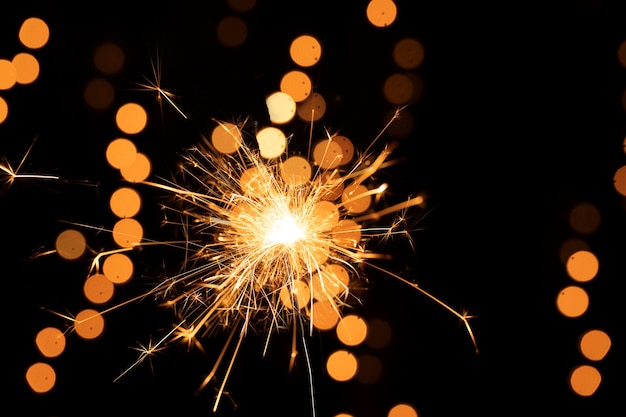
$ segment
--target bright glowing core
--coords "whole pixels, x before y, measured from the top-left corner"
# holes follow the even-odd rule
[[[298,222],[296,218],[290,213],[285,213],[283,216],[275,220],[272,225],[268,228],[266,238],[267,242],[272,245],[277,244],[291,245],[301,239],[305,238],[305,233],[303,227]]]

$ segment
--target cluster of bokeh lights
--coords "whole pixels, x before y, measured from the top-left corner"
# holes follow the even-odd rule
[[[287,155],[289,139],[280,127],[296,117],[312,125],[325,115],[325,98],[314,90],[306,69],[319,63],[323,47],[312,34],[295,37],[288,52],[297,69],[285,73],[276,92],[267,96],[266,103],[272,125],[255,132],[255,149],[250,148],[242,124],[216,120],[211,136],[183,155],[182,172],[198,183],[182,185],[165,179],[151,180],[151,161],[132,140],[143,132],[150,118],[142,105],[128,101],[115,110],[115,123],[121,134],[106,146],[105,158],[126,183],[109,196],[110,211],[119,219],[109,229],[115,247],[94,253],[84,232],[93,226],[76,224],[59,233],[51,252],[70,262],[90,257],[83,293],[92,306],[70,315],[53,312],[71,324],[65,331],[55,327],[44,327],[35,337],[36,346],[46,360],[35,363],[26,371],[26,381],[37,394],[51,391],[57,379],[49,360],[63,354],[68,331],[85,340],[96,340],[104,331],[106,313],[135,300],[114,301],[117,286],[127,284],[137,271],[132,256],[134,248],[155,245],[174,246],[191,254],[183,272],[170,277],[142,296],[159,295],[164,305],[173,306],[181,321],[157,341],[140,347],[138,359],[123,372],[120,377],[171,342],[198,343],[195,339],[217,327],[231,328],[236,341],[231,366],[246,330],[257,314],[268,329],[268,341],[273,330],[292,327],[294,334],[292,362],[300,348],[306,349],[306,340],[297,348],[296,332],[333,331],[345,347],[329,355],[325,362],[328,375],[339,383],[356,378],[363,382],[374,382],[380,374],[380,363],[371,357],[358,358],[349,348],[365,343],[375,348],[390,343],[390,327],[383,321],[368,322],[356,313],[341,313],[350,303],[352,285],[359,280],[358,264],[388,255],[367,252],[364,243],[373,238],[387,239],[396,234],[410,236],[401,218],[409,207],[424,206],[424,198],[419,195],[375,212],[373,206],[387,185],[370,186],[373,174],[387,166],[395,145],[387,145],[377,156],[368,151],[359,155],[349,137],[326,131],[321,139],[309,138],[310,156]],[[382,91],[388,102],[398,107],[419,99],[422,84],[414,71],[423,60],[424,49],[418,39],[406,38],[398,41],[393,51],[394,61],[402,71],[385,80]],[[176,242],[152,242],[144,236],[144,228],[136,217],[143,207],[139,189],[145,185],[170,193],[176,201],[166,207],[179,221],[169,221],[191,235],[188,240]],[[97,47],[92,60],[100,73],[85,85],[84,100],[93,110],[108,111],[115,101],[115,89],[106,76],[117,74],[124,65],[124,51],[114,43],[106,42]],[[235,47],[246,41],[247,31],[244,20],[235,15],[217,25],[217,36],[225,47]],[[373,26],[386,27],[394,22],[397,10],[393,0],[373,0],[367,4],[366,15]],[[186,118],[169,92],[161,88],[158,64],[152,77],[137,85],[157,94],[157,99]],[[400,118],[397,110],[374,142],[386,131],[401,135],[411,130],[411,117]],[[391,406],[388,417],[417,417],[415,408],[405,402]],[[11,182],[21,177],[55,179],[43,174],[22,174],[7,163],[0,166]],[[473,340],[467,318],[410,282],[391,274],[434,300],[463,320]],[[23,27],[33,27],[47,38],[47,27],[42,19],[28,19]],[[234,11],[243,12],[254,7],[254,1],[228,1]],[[393,226],[363,226],[387,216],[397,216]],[[200,387],[213,381],[222,361],[221,356]],[[218,405],[231,368],[228,365],[213,408]],[[0,115],[6,118],[8,105],[3,100]],[[30,48],[42,47],[24,40],[20,31],[20,39]],[[0,80],[0,87],[11,88],[10,81]],[[17,56],[11,68],[23,68]],[[26,84],[26,78],[16,75],[15,79]]]

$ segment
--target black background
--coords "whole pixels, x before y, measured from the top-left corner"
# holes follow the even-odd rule
[[[3,406],[29,416],[110,415],[114,413],[211,415],[213,390],[193,395],[224,340],[205,340],[208,356],[174,346],[154,358],[154,376],[147,362],[116,383],[111,381],[134,360],[136,342],[147,343],[151,332],[169,327],[173,317],[146,301],[110,313],[104,336],[90,343],[70,334],[64,355],[49,361],[57,371],[57,384],[51,393],[34,395],[23,380],[27,366],[42,359],[34,344],[35,333],[47,325],[63,326],[63,320],[40,307],[69,314],[89,306],[81,291],[89,261],[67,262],[52,256],[30,259],[31,255],[50,248],[67,221],[110,227],[114,219],[107,206],[108,194],[123,182],[104,160],[105,146],[117,135],[113,110],[90,111],[81,95],[86,82],[98,74],[92,63],[93,50],[103,41],[116,41],[127,53],[123,72],[109,79],[117,86],[114,107],[135,100],[148,108],[150,127],[135,139],[139,148],[152,158],[154,174],[167,175],[176,167],[178,151],[206,134],[211,117],[225,120],[249,117],[267,125],[264,97],[277,89],[281,75],[294,67],[287,54],[290,41],[299,34],[310,33],[321,39],[323,60],[310,70],[316,89],[329,99],[322,125],[341,130],[363,149],[380,130],[390,107],[380,92],[384,78],[397,70],[390,56],[394,43],[406,35],[419,39],[426,49],[425,61],[415,71],[424,83],[424,95],[407,109],[415,119],[415,128],[398,151],[409,160],[379,175],[390,184],[391,197],[426,191],[430,197],[428,213],[419,220],[414,254],[403,245],[391,245],[397,260],[383,266],[410,278],[454,308],[478,315],[472,322],[481,352],[477,356],[462,325],[447,311],[401,283],[373,270],[367,272],[370,288],[359,313],[368,319],[383,318],[393,326],[393,340],[387,348],[354,347],[353,353],[375,355],[383,364],[383,378],[374,384],[332,381],[324,372],[323,358],[342,345],[330,334],[314,335],[309,343],[318,415],[384,416],[396,402],[409,402],[424,416],[541,414],[580,416],[625,416],[626,378],[622,288],[626,212],[612,182],[615,171],[623,165],[624,111],[619,100],[626,83],[626,70],[617,61],[617,48],[626,37],[626,8],[623,2],[582,0],[565,2],[503,2],[479,5],[462,2],[397,1],[399,17],[389,28],[375,28],[365,21],[366,2],[259,2],[250,12],[236,13],[222,0],[189,5],[185,2],[80,4],[20,2],[0,15],[0,56],[7,59],[23,49],[16,34],[25,17],[40,16],[50,25],[50,44],[34,52],[42,68],[36,83],[0,92],[9,104],[9,117],[0,127],[0,153],[15,167],[37,136],[23,171],[60,175],[64,181],[18,181],[0,196],[4,386]],[[217,415],[309,416],[311,408],[303,355],[292,375],[288,373],[289,334],[276,337],[266,358],[261,357],[263,336],[248,336],[227,387],[238,409],[225,397]],[[585,286],[591,301],[589,312],[575,320],[558,314],[554,300],[560,289],[571,283],[559,258],[559,245],[575,235],[566,221],[572,205],[584,201],[593,203],[603,215],[600,230],[584,238],[601,262],[599,277]],[[605,330],[614,342],[606,358],[595,364],[604,377],[596,394],[586,399],[573,394],[566,383],[569,371],[586,362],[575,345],[582,332],[593,327]],[[151,71],[150,58],[162,56],[162,86],[176,93],[189,121],[166,106],[162,116],[152,93],[133,90]],[[229,14],[238,14],[248,23],[249,37],[244,45],[233,50],[219,45],[214,33],[218,20]],[[142,252],[141,277],[115,295],[121,299],[141,291],[168,261],[161,252]],[[149,236],[167,236],[160,227],[159,196],[145,198],[140,218]],[[97,251],[113,245],[108,234],[87,230],[88,243]],[[307,125],[292,123],[294,137],[309,138]]]

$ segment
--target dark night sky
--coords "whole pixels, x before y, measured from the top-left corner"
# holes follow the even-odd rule
[[[465,308],[479,317],[472,321],[481,353],[477,356],[461,324],[450,314],[413,290],[374,271],[369,271],[370,287],[360,311],[367,319],[383,318],[393,325],[394,340],[385,350],[359,346],[353,352],[375,355],[383,364],[383,379],[374,384],[334,382],[324,374],[322,359],[340,345],[329,333],[312,337],[310,344],[320,417],[346,411],[357,417],[382,416],[397,402],[410,402],[424,416],[536,414],[613,417],[626,416],[626,336],[621,318],[619,280],[625,276],[626,214],[612,183],[613,173],[626,162],[622,147],[626,124],[620,97],[626,84],[626,70],[616,60],[617,47],[626,37],[626,4],[604,0],[583,0],[536,5],[526,2],[476,6],[460,2],[398,1],[399,19],[386,29],[374,28],[364,18],[365,0],[338,9],[339,2],[298,3],[282,10],[278,2],[262,1],[243,15],[251,35],[241,48],[225,49],[215,38],[215,24],[231,11],[224,0],[200,7],[173,1],[154,7],[110,3],[81,11],[57,2],[20,2],[13,11],[0,13],[0,58],[9,58],[23,49],[16,38],[19,25],[27,16],[41,16],[51,28],[51,42],[36,53],[42,69],[36,83],[0,92],[9,104],[9,118],[0,125],[0,153],[15,166],[34,138],[38,137],[25,169],[100,183],[98,188],[78,182],[21,182],[0,196],[0,225],[4,243],[1,253],[3,288],[5,407],[19,407],[24,415],[59,416],[81,415],[82,406],[95,408],[89,415],[106,415],[123,410],[159,415],[176,410],[196,416],[211,415],[212,392],[193,393],[212,364],[211,356],[221,344],[207,341],[209,357],[172,348],[154,360],[154,377],[146,364],[116,383],[110,381],[136,357],[128,347],[148,338],[152,330],[169,326],[172,317],[149,303],[134,304],[110,315],[104,337],[90,343],[70,334],[66,351],[52,362],[57,372],[57,386],[48,395],[34,395],[23,381],[26,367],[41,359],[32,339],[44,325],[62,326],[64,322],[39,307],[71,313],[88,305],[80,290],[88,262],[70,263],[51,257],[27,260],[35,251],[51,247],[65,220],[104,225],[113,220],[107,206],[107,194],[121,183],[102,156],[107,143],[117,135],[112,111],[91,112],[82,99],[84,83],[96,74],[91,59],[94,49],[104,40],[116,41],[126,52],[126,65],[112,80],[117,89],[116,106],[131,99],[145,105],[153,123],[138,143],[151,157],[157,173],[166,174],[176,163],[176,151],[198,140],[212,118],[252,117],[265,124],[264,95],[277,89],[281,74],[295,66],[288,59],[288,45],[295,36],[307,32],[319,37],[324,51],[321,62],[310,71],[317,89],[331,99],[322,124],[343,130],[362,148],[378,133],[390,108],[381,94],[382,80],[396,70],[389,54],[395,42],[407,35],[421,40],[426,52],[424,63],[415,70],[424,83],[424,95],[408,109],[416,121],[413,133],[401,143],[400,152],[410,159],[381,175],[399,195],[428,191],[432,208],[419,224],[424,228],[415,234],[416,255],[399,246],[391,268],[413,277],[420,285],[456,308]],[[306,373],[302,362],[291,376],[287,372],[289,335],[278,336],[268,357],[261,360],[262,338],[252,335],[246,342],[227,389],[240,406],[236,414],[226,398],[218,415],[306,416],[309,408]],[[602,214],[601,228],[586,239],[600,260],[600,275],[586,286],[592,302],[589,312],[579,319],[565,319],[555,308],[556,293],[571,282],[558,258],[559,244],[576,234],[567,225],[568,210],[579,201],[593,202]],[[567,388],[567,372],[586,361],[576,349],[576,339],[592,326],[606,330],[614,344],[606,358],[596,364],[604,378],[598,392],[590,398],[577,397]],[[150,72],[150,57],[158,48],[163,59],[163,85],[176,93],[189,118],[186,122],[167,107],[162,122],[152,94],[132,90],[134,82]],[[145,202],[144,223],[160,224],[157,199]],[[145,254],[144,275],[160,271],[162,261],[158,254]],[[93,232],[94,247],[109,245],[107,237]],[[293,122],[293,135],[307,135],[307,126]],[[127,292],[142,290],[141,280]]]

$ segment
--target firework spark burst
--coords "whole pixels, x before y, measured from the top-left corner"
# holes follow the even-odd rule
[[[373,175],[395,161],[388,161],[396,145],[390,143],[377,155],[366,152],[352,159],[351,152],[331,153],[339,136],[328,134],[323,142],[319,160],[313,164],[305,157],[264,158],[257,146],[249,145],[242,125],[217,121],[213,141],[208,140],[184,153],[178,180],[142,181],[146,185],[167,192],[171,198],[164,206],[168,223],[183,231],[186,258],[180,272],[165,278],[146,295],[157,295],[164,306],[170,307],[177,313],[178,324],[159,341],[142,349],[138,358],[120,377],[167,344],[177,341],[202,348],[200,340],[225,329],[230,334],[212,369],[200,384],[199,390],[214,382],[220,368],[225,368],[213,408],[216,412],[244,337],[252,329],[265,331],[266,337],[265,350],[273,334],[286,330],[293,333],[290,368],[302,348],[311,375],[306,336],[314,332],[318,315],[340,317],[345,306],[360,301],[351,289],[362,286],[361,266],[368,265],[416,289],[455,315],[464,323],[474,345],[475,341],[467,315],[458,312],[414,283],[376,265],[373,259],[390,258],[387,254],[368,251],[367,243],[374,238],[385,240],[396,234],[407,236],[409,231],[402,228],[407,209],[425,204],[423,196],[417,195],[397,204],[376,210],[371,207],[387,188],[387,184],[371,185]],[[229,153],[217,151],[215,143],[222,147],[228,142]],[[399,108],[387,127],[402,113]],[[391,218],[389,224],[382,223],[385,218]],[[312,401],[314,386],[310,383]]]

